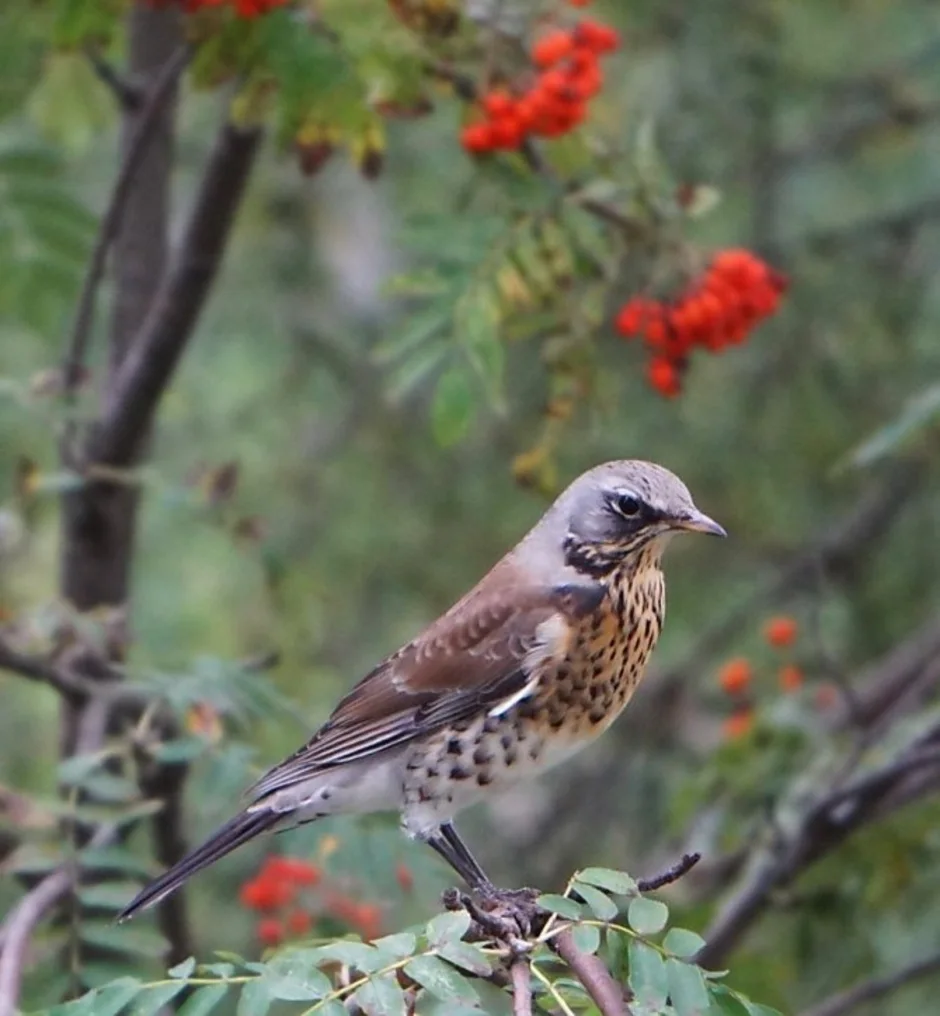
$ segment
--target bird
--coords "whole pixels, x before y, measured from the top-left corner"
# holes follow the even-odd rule
[[[726,536],[724,528],[696,507],[687,486],[667,468],[642,460],[617,460],[598,465],[579,476],[557,498],[533,528],[470,591],[408,643],[384,659],[341,699],[330,716],[302,747],[268,771],[247,793],[244,807],[200,845],[143,888],[117,918],[122,921],[166,898],[196,873],[262,833],[282,830],[339,813],[399,812],[404,833],[431,846],[475,892],[496,898],[500,893],[456,831],[455,814],[503,789],[558,765],[595,740],[623,710],[639,684],[663,624],[666,592],[660,558],[673,535],[687,531]]]

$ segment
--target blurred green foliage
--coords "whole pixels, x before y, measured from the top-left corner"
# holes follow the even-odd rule
[[[605,143],[589,155],[605,178],[655,179],[657,195],[684,184],[717,188],[718,206],[682,227],[701,248],[749,245],[790,275],[786,308],[742,349],[694,361],[680,398],[665,402],[645,384],[640,352],[606,327],[616,301],[627,298],[663,252],[612,244],[596,223],[514,161],[478,166],[458,148],[459,102],[440,88],[430,117],[387,123],[383,175],[372,183],[339,157],[312,181],[302,177],[287,144],[299,118],[290,105],[247,196],[225,269],[163,409],[145,482],[146,498],[135,568],[132,674],[193,676],[203,701],[208,673],[224,685],[221,741],[198,748],[188,799],[193,839],[227,815],[256,770],[293,749],[356,678],[452,603],[544,510],[544,493],[514,483],[515,457],[547,449],[546,485],[609,457],[645,457],[674,468],[733,539],[678,547],[668,559],[670,608],[658,664],[684,663],[680,723],[647,687],[604,745],[575,765],[589,803],[602,784],[608,788],[585,836],[584,813],[548,784],[476,818],[481,859],[505,879],[560,889],[572,866],[607,863],[642,873],[691,838],[721,855],[767,834],[765,815],[801,774],[842,751],[815,696],[834,676],[848,681],[936,613],[938,331],[940,11],[927,1],[668,5],[638,2],[595,5],[626,37],[593,113]],[[82,413],[106,358],[103,340],[93,347],[90,387],[71,409],[55,396],[54,378],[95,228],[114,176],[117,115],[80,52],[49,52],[50,6],[17,0],[6,5],[0,52],[0,609],[42,647],[57,598],[57,430],[68,412]],[[872,971],[894,969],[936,941],[937,804],[930,799],[864,831],[807,875],[734,956],[734,987],[791,1012]],[[326,823],[285,836],[285,849],[323,857],[331,876],[384,905],[388,932],[426,915],[448,876],[382,818]],[[764,580],[831,531],[878,485],[919,468],[889,523],[875,529],[839,571],[797,584],[732,632],[700,648],[700,634],[754,595]],[[58,774],[53,696],[5,675],[0,757],[3,783],[51,800]],[[385,14],[372,25],[359,14],[379,1],[345,6],[357,60],[323,97],[324,114],[353,108],[380,48],[397,95],[414,95],[409,33]],[[254,949],[253,930],[235,896],[259,854],[248,849],[192,885],[198,942],[208,948]],[[729,744],[720,729],[731,708],[714,681],[723,654],[746,653],[763,667],[755,729]],[[216,120],[216,97],[188,90],[182,105],[174,208],[185,207]],[[804,633],[794,654],[808,680],[797,696],[781,696],[759,630],[764,613],[792,613]],[[234,716],[236,662],[278,650],[263,707]],[[562,425],[545,414],[551,399],[571,394],[552,354],[582,328],[577,366],[589,389]],[[703,931],[716,910],[716,896],[678,890],[675,905],[683,922]],[[535,309],[504,318],[509,262],[536,288]],[[876,1004],[886,1013],[919,1013],[930,995],[916,986]],[[577,176],[585,153],[562,143],[557,158]],[[568,270],[583,279],[574,300],[556,278]],[[413,893],[395,884],[399,863],[415,874]],[[549,264],[531,248],[548,233]]]

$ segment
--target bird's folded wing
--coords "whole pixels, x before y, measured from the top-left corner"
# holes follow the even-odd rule
[[[268,772],[249,792],[254,801],[294,785],[322,771],[373,756],[442,727],[472,717],[523,692],[542,667],[565,652],[569,621],[594,605],[602,591],[592,585],[533,589],[509,586],[488,591],[479,587],[411,642],[381,663],[349,692],[323,727],[298,751]]]

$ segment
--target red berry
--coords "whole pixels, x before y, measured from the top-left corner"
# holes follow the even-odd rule
[[[555,30],[543,36],[534,44],[531,54],[532,60],[535,65],[541,68],[549,67],[559,62],[572,52],[574,45],[571,34],[562,30]]]
[[[491,124],[478,123],[465,126],[461,132],[460,139],[462,145],[466,151],[472,154],[483,154],[492,150],[495,146]]]
[[[265,945],[277,945],[284,939],[284,930],[280,921],[273,918],[266,918],[259,921],[257,928],[257,938]]]
[[[620,47],[620,37],[618,32],[611,27],[591,19],[584,19],[576,25],[573,31],[573,39],[576,45],[581,46],[598,54],[613,52]]]
[[[718,681],[723,691],[730,695],[739,695],[746,691],[751,683],[753,674],[750,662],[745,657],[737,657],[727,661],[719,670]]]
[[[652,387],[665,397],[674,397],[680,393],[680,382],[679,371],[676,364],[670,359],[665,357],[655,357],[648,366],[648,380]]]
[[[483,97],[481,104],[488,116],[494,119],[507,115],[514,109],[514,100],[510,94],[504,90],[494,90]]]

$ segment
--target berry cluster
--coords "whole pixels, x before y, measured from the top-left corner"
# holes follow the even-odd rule
[[[726,739],[734,740],[748,733],[753,727],[755,712],[754,702],[750,693],[754,678],[754,668],[747,657],[737,657],[724,662],[718,673],[718,683],[721,689],[733,701],[733,712],[724,720],[723,731]],[[768,618],[763,627],[763,638],[772,649],[783,651],[794,645],[798,637],[799,631],[796,619],[785,615]],[[785,694],[794,694],[804,686],[804,672],[796,664],[789,662],[778,667],[777,680],[780,691]],[[820,685],[816,692],[816,705],[820,710],[829,708],[834,702],[832,686]]]
[[[330,917],[340,924],[357,931],[365,940],[377,937],[382,933],[382,909],[376,904],[359,902],[334,888],[322,886],[323,873],[320,867],[305,860],[280,856],[270,856],[265,861],[256,877],[243,884],[239,896],[242,905],[260,915],[256,930],[259,941],[266,946],[276,945],[289,938],[308,934],[315,922],[324,916]],[[316,897],[311,891],[318,887],[322,889]],[[400,885],[403,877],[397,875]]]
[[[753,253],[742,249],[728,249],[715,255],[704,274],[676,299],[667,301],[635,296],[623,306],[615,318],[614,327],[623,337],[642,336],[653,354],[648,367],[648,378],[652,387],[668,398],[680,394],[682,377],[692,348],[699,347],[715,353],[729,346],[742,343],[762,320],[776,312],[786,287],[786,279]]]
[[[531,60],[538,73],[530,86],[513,93],[500,87],[485,94],[479,104],[483,119],[464,127],[461,136],[462,146],[471,154],[480,155],[499,150],[517,150],[529,136],[555,138],[570,131],[585,119],[588,101],[599,92],[603,84],[600,57],[619,48],[619,35],[613,28],[591,19],[582,19],[569,29],[556,28],[543,36],[532,47]]]

